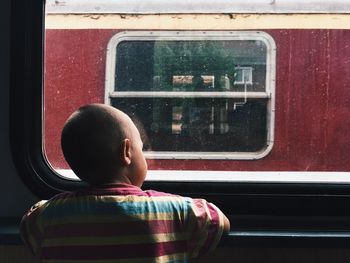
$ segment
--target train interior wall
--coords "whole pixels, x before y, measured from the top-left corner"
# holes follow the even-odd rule
[[[0,49],[0,77],[1,81],[0,100],[0,163],[1,170],[0,197],[0,219],[13,218],[19,218],[37,199],[23,183],[18,175],[12,159],[9,140],[9,103],[10,81],[10,28],[10,6],[11,0],[4,0],[0,2],[0,30],[1,34]],[[314,248],[284,248],[282,243],[282,247],[276,248],[246,247],[220,247],[214,252],[206,257],[195,262],[243,262],[247,263],[254,262],[267,262],[272,263],[283,262],[287,263],[292,262],[304,263],[321,262],[349,262],[350,258],[350,249]],[[31,256],[29,251],[21,244],[7,244],[7,240],[0,240],[0,263],[24,263],[39,262],[37,258]],[[232,229],[236,226],[232,221]]]
[[[226,263],[274,263],[278,263],[282,262],[287,263],[327,263],[325,262],[334,263],[341,263],[349,262],[350,256],[350,249],[331,249],[325,248],[321,249],[315,248],[311,249],[293,248],[278,248],[280,249],[272,248],[219,248],[207,256],[192,262],[195,263],[211,263],[215,262]],[[41,262],[37,258],[33,257],[25,247],[21,246],[0,246],[0,263],[37,263]]]

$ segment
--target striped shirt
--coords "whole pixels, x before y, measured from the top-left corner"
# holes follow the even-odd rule
[[[194,199],[150,190],[144,191],[135,186],[124,184],[114,184],[107,187],[63,193],[56,196],[48,201],[42,201],[33,206],[22,219],[21,226],[21,234],[25,242],[32,250],[34,254],[39,254],[42,262],[53,263],[74,263],[97,262],[105,263],[120,262],[130,263],[165,262],[188,262],[188,260],[213,249],[218,242],[222,234],[224,222],[223,214],[217,207],[203,199]]]

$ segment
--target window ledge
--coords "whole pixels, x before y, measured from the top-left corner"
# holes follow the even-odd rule
[[[263,231],[255,230],[247,231],[232,231],[221,239],[219,246],[252,247],[301,247],[312,248],[321,247],[336,248],[349,247],[350,237],[350,231],[313,231],[281,230],[277,231],[273,230],[265,230]]]
[[[327,247],[342,248],[349,247],[350,237],[350,231],[317,231],[277,230],[249,230],[245,231],[235,230],[226,235],[223,236],[219,244],[220,247],[307,247]],[[20,219],[16,218],[0,218],[0,245],[23,245],[19,232],[19,225]]]

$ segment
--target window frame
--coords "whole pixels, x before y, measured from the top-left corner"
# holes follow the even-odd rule
[[[110,40],[107,47],[106,64],[105,93],[104,102],[110,106],[112,98],[214,98],[224,98],[241,99],[245,101],[250,98],[261,99],[267,99],[266,134],[266,147],[256,152],[180,152],[165,151],[159,152],[155,151],[145,152],[146,158],[155,159],[196,159],[219,160],[253,160],[263,158],[269,154],[273,148],[274,142],[275,114],[275,103],[276,55],[276,44],[272,37],[268,34],[262,31],[164,31],[125,31],[115,34]],[[198,40],[227,41],[238,41],[251,40],[262,41],[266,46],[266,68],[265,91],[257,92],[251,92],[219,91],[215,92],[161,91],[116,91],[115,75],[117,62],[116,57],[118,44],[124,41],[194,41]]]

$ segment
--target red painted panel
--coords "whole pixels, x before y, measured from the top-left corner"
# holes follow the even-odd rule
[[[272,152],[267,156],[259,160],[243,161],[183,160],[148,160],[150,169],[192,169],[254,171],[350,171],[350,160],[348,156],[350,149],[350,43],[350,30],[266,30],[274,39],[277,45],[276,102],[275,140]],[[55,168],[67,167],[63,159],[59,142],[60,132],[66,118],[78,107],[87,103],[103,101],[104,93],[105,60],[107,43],[117,30],[46,30],[45,82],[45,145],[47,158]]]
[[[103,30],[47,30],[45,44],[45,86],[44,97],[45,95],[44,115],[45,149],[47,158],[53,167],[58,168],[67,166],[64,160],[60,147],[60,133],[63,127],[65,120],[79,107],[85,104],[90,103],[103,102],[104,94],[104,85],[106,48],[112,32]]]

